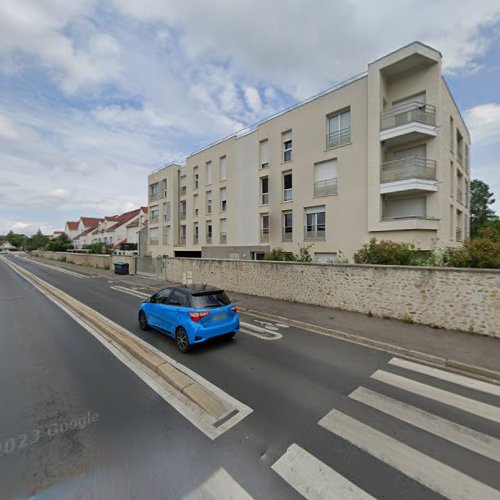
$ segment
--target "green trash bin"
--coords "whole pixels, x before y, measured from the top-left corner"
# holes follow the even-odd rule
[[[128,275],[129,273],[129,264],[124,262],[118,262],[114,263],[114,273],[120,275]]]

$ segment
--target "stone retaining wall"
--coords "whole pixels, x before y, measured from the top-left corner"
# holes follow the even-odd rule
[[[62,261],[79,265],[104,269],[111,269],[112,265],[112,257],[109,255],[104,255],[81,253],[63,252],[38,251],[32,251],[33,255],[45,258],[51,260]],[[123,261],[126,259],[120,259]]]

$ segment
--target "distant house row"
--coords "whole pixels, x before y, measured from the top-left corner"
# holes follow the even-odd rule
[[[140,207],[140,208],[117,215],[102,217],[104,218],[82,217],[76,221],[66,221],[64,232],[74,244],[74,249],[80,249],[88,247],[95,243],[103,243],[116,249],[126,244],[139,244],[139,231],[147,226],[148,212],[148,207]],[[53,236],[57,236],[61,233],[57,231]]]

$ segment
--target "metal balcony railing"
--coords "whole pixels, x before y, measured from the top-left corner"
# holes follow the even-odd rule
[[[415,178],[427,180],[436,180],[436,161],[420,157],[410,157],[383,163],[382,162],[381,168],[380,181],[383,183]]]
[[[269,242],[269,229],[261,229],[260,234],[260,242],[265,243]]]
[[[269,193],[262,193],[261,196],[261,204],[264,205],[268,205],[269,203]]]
[[[324,227],[319,226],[305,226],[304,231],[304,240],[309,241],[321,241],[325,240],[325,231]]]
[[[291,201],[293,198],[293,188],[288,188],[283,190],[283,200],[286,201]]]
[[[221,233],[220,236],[220,243],[223,244],[227,243],[227,234],[225,233]]]
[[[435,106],[416,101],[412,101],[392,107],[388,110],[381,113],[380,124],[380,129],[384,130],[405,125],[409,123],[416,122],[432,126],[436,126],[436,110]]]
[[[293,235],[292,228],[290,227],[284,227],[282,231],[282,240],[283,242],[292,241],[293,239]]]
[[[337,195],[337,178],[333,178],[320,181],[316,181],[314,184],[314,197],[321,197],[328,196]]]
[[[347,144],[351,142],[351,127],[346,127],[348,128],[341,129],[337,131],[333,131],[329,133],[326,137],[326,148],[329,149],[341,146]]]

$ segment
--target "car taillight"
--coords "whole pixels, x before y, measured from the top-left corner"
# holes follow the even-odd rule
[[[236,306],[232,306],[228,309],[231,311],[233,311],[237,313],[238,312],[238,308]]]
[[[211,313],[207,311],[202,311],[204,312],[190,312],[188,313],[190,317],[194,322],[197,322],[202,318],[207,316]]]

